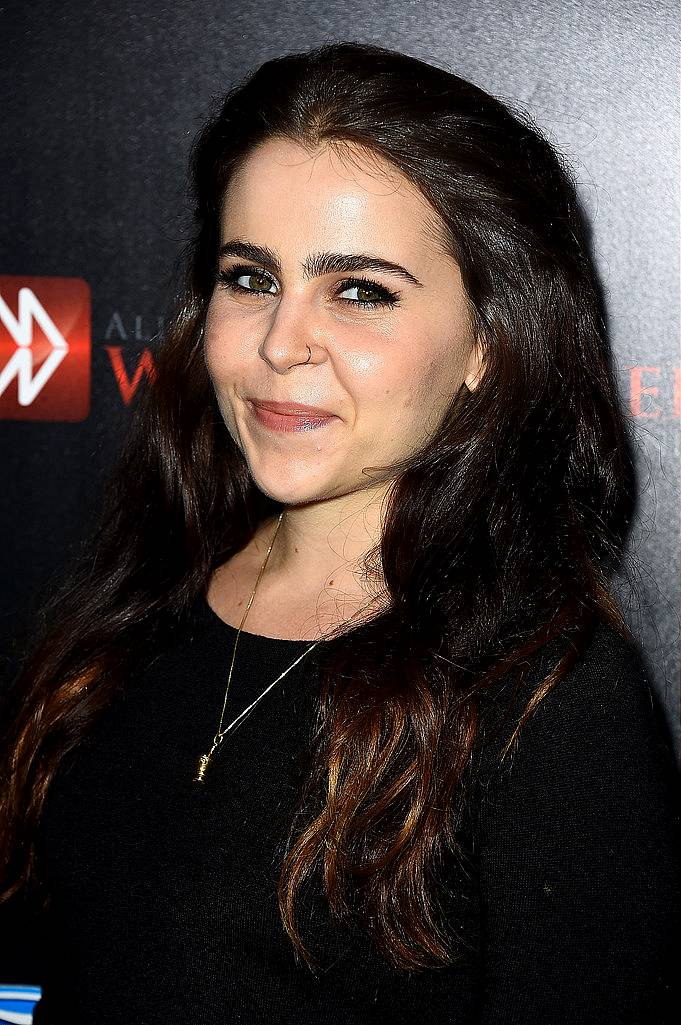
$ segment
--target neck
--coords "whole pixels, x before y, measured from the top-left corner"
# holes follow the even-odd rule
[[[364,558],[380,541],[388,485],[378,489],[355,493],[324,501],[286,507],[265,571],[271,582],[287,580],[295,581],[301,592],[314,592],[326,587],[336,587],[351,599],[374,595],[382,591],[385,585],[379,566],[375,566],[376,572],[367,580],[363,566]],[[278,516],[264,523],[258,534],[258,546],[264,553],[272,540]]]

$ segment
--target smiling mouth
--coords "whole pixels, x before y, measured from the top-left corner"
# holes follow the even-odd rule
[[[334,415],[311,407],[307,407],[296,404],[270,403],[262,404],[252,400],[247,400],[247,407],[259,424],[269,429],[280,432],[301,432],[315,430],[326,426],[338,418]]]

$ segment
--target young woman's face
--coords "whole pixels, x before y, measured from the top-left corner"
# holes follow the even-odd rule
[[[481,366],[458,266],[439,251],[432,234],[436,214],[418,191],[392,166],[354,149],[354,161],[342,160],[330,147],[311,156],[295,143],[277,139],[263,144],[252,153],[226,192],[221,215],[220,275],[209,304],[205,330],[205,359],[223,418],[261,491],[288,505],[338,497],[367,488],[376,477],[364,469],[389,463],[422,448],[441,421],[446,409],[464,382],[473,387]],[[290,403],[315,408],[291,416]],[[265,409],[257,403],[280,404],[279,410]]]

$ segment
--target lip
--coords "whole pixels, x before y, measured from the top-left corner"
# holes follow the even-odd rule
[[[252,398],[248,400],[254,405],[267,410],[284,415],[309,415],[317,418],[322,417],[329,417],[335,415],[331,411],[318,407],[292,402],[285,403],[281,402],[262,400]]]
[[[271,429],[279,431],[303,431],[315,429],[325,426],[335,419],[336,415],[321,408],[293,402],[284,403],[266,400],[248,399],[248,405],[260,423]]]

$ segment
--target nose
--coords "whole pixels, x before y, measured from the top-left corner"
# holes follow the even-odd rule
[[[280,304],[271,327],[258,348],[258,353],[276,373],[285,374],[295,366],[321,362],[323,358],[322,348],[315,342],[308,324],[307,329],[303,324],[301,314],[296,319],[290,311],[285,315]]]

